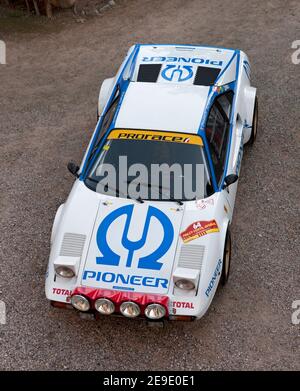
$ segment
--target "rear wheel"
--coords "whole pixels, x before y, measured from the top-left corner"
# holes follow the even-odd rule
[[[253,144],[255,140],[257,135],[258,121],[258,100],[256,96],[255,99],[254,109],[252,123],[251,135],[249,140],[247,143],[247,145],[253,145]]]
[[[227,282],[229,277],[230,272],[231,256],[231,237],[229,227],[227,230],[224,248],[223,259],[223,264],[222,271],[220,279],[220,284],[224,286]]]

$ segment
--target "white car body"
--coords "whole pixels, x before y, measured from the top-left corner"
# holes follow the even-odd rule
[[[184,316],[199,319],[206,313],[215,294],[221,274],[226,233],[232,219],[238,181],[223,189],[225,175],[239,174],[244,144],[250,140],[256,90],[250,84],[250,66],[246,54],[239,50],[199,46],[181,45],[136,45],[131,48],[115,77],[104,81],[101,87],[98,104],[99,120],[79,170],[79,174],[65,203],[59,207],[54,221],[51,238],[51,249],[46,280],[46,297],[52,302],[69,303],[74,292],[87,296],[89,300],[101,297],[117,300],[116,309],[122,301],[131,300],[142,306],[149,302],[158,302],[166,306],[168,319]],[[229,143],[222,185],[215,183],[216,191],[205,199],[185,202],[180,206],[173,202],[147,201],[139,203],[132,199],[114,197],[92,191],[87,187],[82,179],[87,166],[87,159],[92,145],[99,131],[103,117],[112,99],[118,85],[122,96],[111,129],[143,129],[176,133],[183,132],[204,137],[205,125],[210,108],[216,97],[229,90],[234,91],[230,118]],[[218,76],[212,85],[195,85],[194,80],[198,67],[218,68]],[[147,64],[161,64],[160,71],[156,82],[138,81],[139,66]],[[74,278],[63,278],[54,271],[59,265],[70,267],[74,272]],[[183,277],[194,283],[195,289],[188,291],[177,288],[175,282]],[[166,248],[158,256],[156,252],[164,240],[169,241]],[[133,247],[142,237],[145,232],[144,244],[140,247]],[[149,267],[140,267],[145,257],[149,262]],[[122,239],[125,234],[130,242],[126,247]],[[146,219],[150,210],[155,218]],[[96,260],[108,259],[106,264]],[[106,242],[99,242],[102,234]],[[130,251],[132,261],[128,261]]]

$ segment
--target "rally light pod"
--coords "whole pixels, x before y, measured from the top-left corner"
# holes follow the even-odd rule
[[[127,301],[128,302],[123,302],[120,307],[120,311],[123,316],[130,318],[134,318],[140,315],[140,308],[137,304],[133,302]]]
[[[75,309],[76,309],[83,312],[89,311],[90,307],[90,305],[89,300],[85,297],[81,295],[73,295],[71,298],[71,303]]]
[[[160,304],[156,303],[152,303],[147,306],[145,310],[145,315],[148,319],[153,320],[157,320],[161,319],[166,315],[166,311],[165,307]]]
[[[105,298],[100,298],[96,300],[95,304],[95,308],[100,314],[105,315],[110,315],[115,312],[115,307],[114,303],[110,300]]]

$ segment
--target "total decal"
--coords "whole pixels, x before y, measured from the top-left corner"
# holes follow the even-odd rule
[[[216,60],[208,59],[197,57],[171,57],[157,56],[155,57],[143,57],[141,61],[144,62],[170,62],[175,63],[173,62],[182,63],[188,63],[197,64],[218,66],[222,66],[224,61],[220,60]]]
[[[72,290],[65,289],[59,288],[52,288],[52,292],[54,295],[58,295],[71,296],[72,292]]]
[[[177,313],[177,309],[195,309],[194,306],[195,305],[191,302],[173,301],[171,305],[172,305],[172,313],[175,314]]]
[[[164,212],[152,206],[147,206],[132,204],[126,204],[108,213],[104,216],[100,214],[101,221],[93,237],[83,275],[82,284],[87,286],[111,289],[144,292],[156,292],[160,293],[167,292],[176,246],[174,239],[174,230],[180,227],[180,218],[174,217],[171,211]],[[169,217],[168,212],[172,218],[172,223]]]
[[[218,232],[219,232],[219,228],[215,219],[207,221],[197,221],[188,226],[184,231],[180,233],[180,235],[184,243],[187,243],[198,238],[211,233]]]

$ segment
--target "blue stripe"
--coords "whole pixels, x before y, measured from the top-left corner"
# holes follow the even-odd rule
[[[79,178],[80,180],[84,180],[91,165],[95,161],[96,154],[89,164],[87,164],[91,153],[93,149],[101,128],[104,116],[108,107],[110,106],[115,95],[117,89],[119,86],[121,95],[119,104],[115,114],[115,116],[118,114],[121,102],[124,97],[126,91],[130,82],[131,74],[129,80],[124,80],[123,77],[124,72],[127,66],[131,60],[136,60],[136,56],[139,50],[140,45],[136,45],[128,59],[124,65],[109,99],[103,111],[104,114],[101,115],[98,122],[96,126],[96,130],[93,137],[91,144],[84,163],[82,171]],[[99,145],[99,150],[107,139],[103,137],[102,141]],[[133,63],[131,67],[131,72],[133,72],[134,66]],[[110,127],[106,133],[106,137],[110,129]]]
[[[133,291],[136,289],[132,288],[126,287],[117,286],[113,286],[113,289],[116,289],[129,291]]]
[[[213,102],[213,101],[218,93],[213,91],[213,89],[217,83],[224,74],[232,62],[235,57],[237,53],[236,50],[235,52],[227,64],[221,72],[216,80],[214,84],[216,84],[214,86],[210,86],[205,107],[204,113],[203,113],[199,128],[199,130],[204,130],[205,125],[209,111],[210,111],[211,105]]]
[[[133,75],[135,67],[138,54],[140,49],[140,45],[138,44],[135,49],[134,52],[133,58],[130,70],[130,80],[132,80]]]
[[[227,64],[219,75],[217,79],[215,80],[214,84],[216,85],[220,79],[224,74],[227,70],[233,61],[236,55],[237,55],[237,51],[235,51],[233,55]]]
[[[202,131],[200,132],[204,145],[205,154],[208,160],[210,172],[212,178],[212,182],[215,193],[216,192],[218,188],[215,175],[213,164],[209,150],[208,142],[204,130],[202,133]]]
[[[219,190],[220,191],[221,191],[224,183],[224,180],[227,174],[228,165],[231,147],[232,136],[233,130],[233,125],[235,124],[236,120],[234,120],[235,110],[237,98],[237,88],[239,72],[240,60],[240,52],[238,52],[236,70],[236,82],[234,90],[234,100],[231,115],[230,124],[231,122],[229,133],[229,146],[227,151],[226,160],[223,176]]]
[[[130,73],[129,80],[124,81],[124,86],[123,86],[121,95],[119,103],[115,114],[112,122],[108,130],[107,135],[111,129],[114,129],[117,118],[125,96],[127,90],[129,86],[129,84],[133,77],[133,75],[135,68],[136,63],[138,54],[139,53],[140,45],[137,45],[135,51],[130,69]]]
[[[209,150],[208,144],[205,133],[205,127],[211,106],[215,98],[218,94],[218,92],[213,90],[218,81],[224,74],[234,59],[238,52],[239,51],[235,51],[233,55],[218,77],[215,82],[215,85],[211,86],[210,85],[209,91],[207,96],[207,100],[205,105],[205,109],[201,119],[200,125],[198,130],[198,134],[203,133],[202,139],[203,139],[206,152],[212,177],[213,186],[215,191],[217,191],[218,187],[215,175],[213,164]],[[230,86],[235,87],[235,82],[231,82],[233,83],[229,83]]]
[[[201,119],[200,124],[198,131],[199,132],[200,130],[204,130],[207,117],[210,109],[210,104],[211,106],[212,99],[214,95],[213,90],[214,86],[210,86],[209,89],[205,105],[205,108]]]
[[[208,143],[206,138],[205,129],[206,118],[207,118],[210,108],[210,103],[212,98],[210,96],[212,94],[213,90],[213,86],[210,86],[209,89],[205,106],[204,112],[202,116],[202,117],[198,131],[198,134],[201,135],[204,145],[205,153],[208,160],[210,171],[211,176],[214,190],[216,191],[217,187],[217,185],[213,164],[210,153],[209,152]]]

